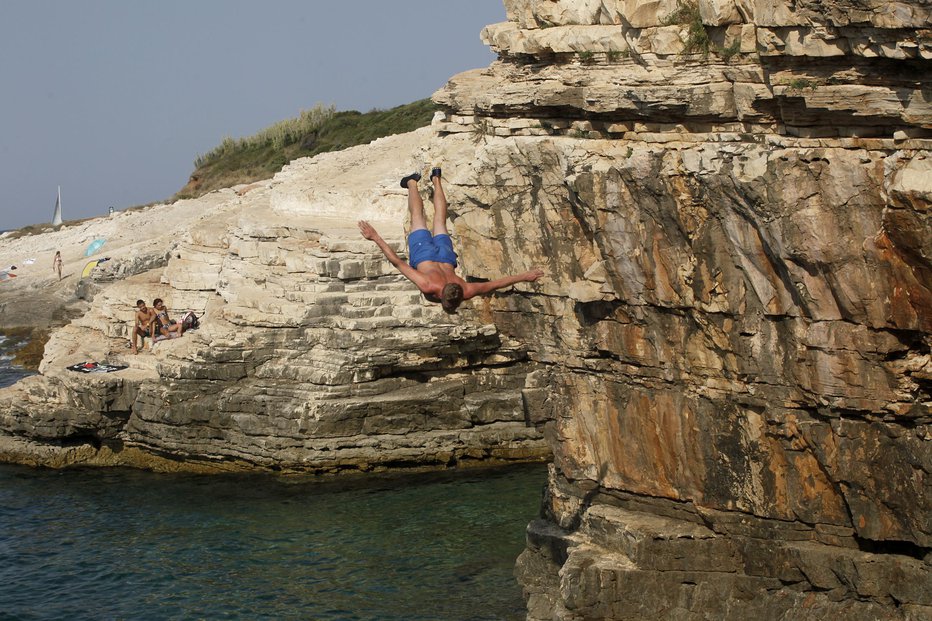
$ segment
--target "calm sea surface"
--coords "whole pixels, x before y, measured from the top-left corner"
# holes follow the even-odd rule
[[[297,619],[320,620],[519,620],[526,613],[512,567],[524,544],[524,526],[537,515],[546,467],[538,465],[454,473],[321,480],[254,476],[159,475],[123,469],[50,471],[0,464],[0,619]],[[8,384],[14,372],[0,361],[0,373]]]
[[[379,620],[523,620],[524,604],[513,574],[513,563],[523,547],[525,526],[536,515],[545,474],[542,465],[441,476],[411,476],[358,483],[326,483],[259,477],[157,475],[127,470],[48,471],[0,465],[0,619],[248,619]]]

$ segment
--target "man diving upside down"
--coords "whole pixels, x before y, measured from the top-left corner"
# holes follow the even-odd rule
[[[520,274],[485,282],[469,283],[455,274],[457,263],[450,236],[446,228],[447,202],[441,185],[441,168],[433,168],[430,175],[434,190],[433,195],[434,213],[432,233],[427,227],[423,203],[416,186],[422,175],[415,172],[401,179],[401,187],[408,189],[408,203],[411,221],[411,230],[408,236],[408,244],[410,265],[402,260],[387,244],[373,227],[367,221],[359,221],[358,225],[364,237],[376,243],[388,260],[432,302],[439,302],[447,313],[454,313],[462,301],[522,282],[534,282],[544,274],[539,268]]]

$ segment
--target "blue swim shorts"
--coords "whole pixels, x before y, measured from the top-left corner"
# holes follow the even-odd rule
[[[455,267],[457,266],[457,256],[453,248],[451,237],[447,234],[432,235],[430,231],[423,229],[418,229],[411,232],[408,236],[409,262],[411,266],[416,269],[418,264],[424,261],[432,261],[449,264]]]

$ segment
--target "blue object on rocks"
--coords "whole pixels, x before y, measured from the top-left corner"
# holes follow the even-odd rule
[[[85,251],[85,256],[90,256],[99,250],[104,244],[106,240],[102,238],[95,240],[89,245]]]

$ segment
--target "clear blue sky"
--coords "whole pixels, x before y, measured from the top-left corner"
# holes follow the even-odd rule
[[[429,96],[457,72],[490,64],[495,55],[478,40],[483,26],[505,20],[502,0],[359,0],[347,1],[273,0],[266,2],[239,0],[3,0],[0,12],[0,231],[51,220],[57,187],[61,186],[65,220],[105,214],[112,204],[116,209],[167,199],[186,183],[196,155],[209,151],[226,136],[243,137],[322,102],[341,110],[387,108]]]

